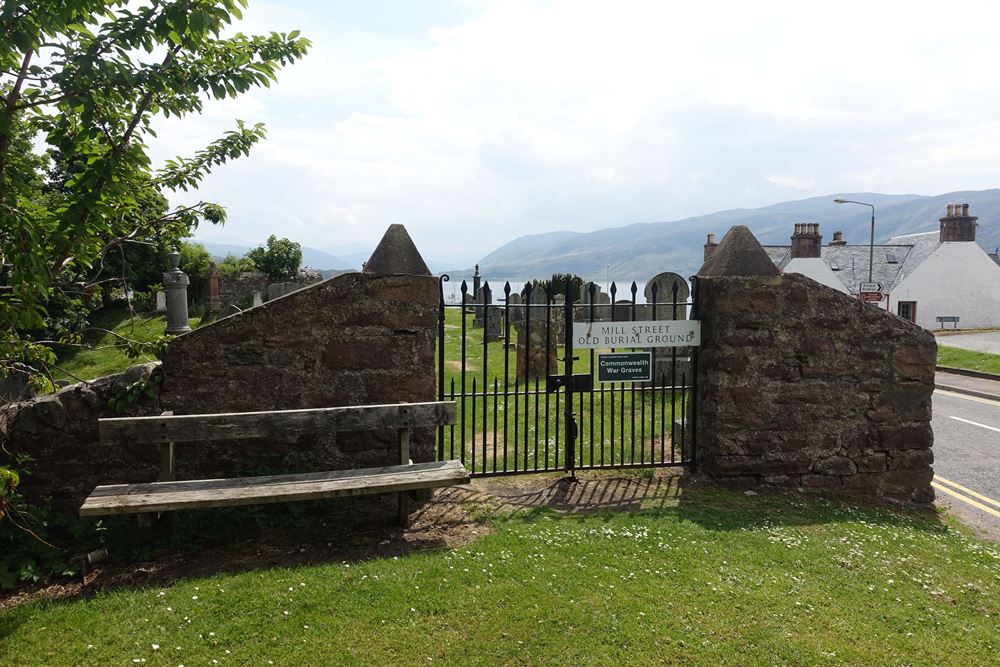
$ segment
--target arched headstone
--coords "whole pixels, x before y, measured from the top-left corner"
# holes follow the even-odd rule
[[[644,290],[644,296],[647,304],[652,304],[654,300],[654,286],[655,292],[656,312],[655,319],[661,320],[666,319],[687,319],[687,302],[690,295],[690,290],[687,282],[681,275],[671,272],[662,272],[647,280]],[[675,318],[673,312],[673,303],[674,299],[673,287],[676,283],[678,288],[676,300],[678,305]],[[652,308],[650,308],[650,318],[652,319]]]

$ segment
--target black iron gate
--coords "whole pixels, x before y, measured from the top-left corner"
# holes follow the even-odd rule
[[[600,299],[600,290],[594,283],[528,283],[521,292],[513,292],[507,281],[499,305],[492,305],[493,294],[488,282],[474,295],[463,280],[455,304],[445,299],[446,276],[441,277],[438,359],[438,399],[457,401],[458,423],[438,430],[438,459],[461,459],[474,476],[483,476],[598,468],[629,468],[691,465],[697,447],[695,398],[698,347],[654,348],[650,382],[599,382],[596,362],[601,351],[574,349],[573,323],[641,322],[645,320],[697,318],[697,281],[691,278],[691,300],[678,300],[682,285],[676,282],[666,291],[653,282],[650,302],[637,303],[637,284],[632,282],[629,299],[619,300],[617,286],[612,282],[607,300]]]

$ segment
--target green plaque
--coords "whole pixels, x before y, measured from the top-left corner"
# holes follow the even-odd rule
[[[647,382],[652,380],[652,352],[622,352],[620,353],[601,353],[597,354],[598,376],[598,382]]]

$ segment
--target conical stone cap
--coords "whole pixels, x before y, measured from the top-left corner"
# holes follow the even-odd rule
[[[714,276],[738,276],[742,277],[755,276],[778,276],[780,272],[747,226],[741,225],[731,227],[715,250],[698,271],[697,275],[705,277]]]
[[[363,273],[418,275],[431,275],[430,271],[403,225],[399,224],[391,224],[365,266]]]

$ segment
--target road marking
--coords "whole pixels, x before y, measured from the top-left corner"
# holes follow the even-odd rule
[[[936,489],[954,497],[959,500],[965,503],[999,518],[1000,518],[1000,512],[956,492],[944,486],[932,481],[931,485]]]
[[[934,392],[949,396],[996,406],[1000,406],[1000,402],[975,396],[939,389],[935,389]]]
[[[972,490],[962,485],[944,478],[938,475],[935,475],[934,479],[940,483],[946,484],[956,489],[1000,508],[1000,502]]]
[[[976,426],[993,431],[1000,432],[1000,428],[993,427],[969,420],[955,416],[949,416],[949,418],[962,422]]]

